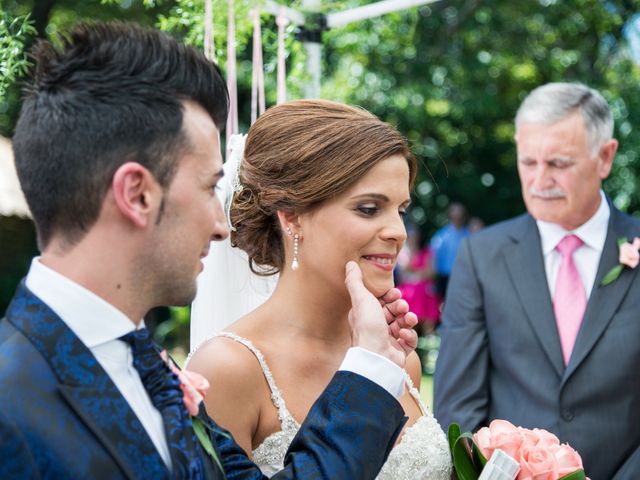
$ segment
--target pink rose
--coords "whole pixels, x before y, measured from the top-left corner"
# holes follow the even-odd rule
[[[631,268],[635,268],[640,261],[640,254],[638,250],[640,249],[640,238],[636,237],[633,241],[633,243],[623,243],[619,248],[619,263],[627,266]]]
[[[548,449],[543,446],[538,446],[530,448],[523,448],[520,453],[519,464],[520,462],[520,471],[516,480],[555,480],[559,479],[557,462],[553,453]]]
[[[522,427],[518,427],[522,435],[523,440],[521,448],[528,448],[535,447],[539,442],[540,438],[538,434],[533,430],[527,429]]]
[[[183,400],[186,408],[190,415],[194,416],[198,414],[200,404],[204,399],[204,397],[210,386],[208,381],[201,375],[197,373],[185,370],[179,370],[173,363],[171,366],[172,371],[177,375],[181,383],[181,388],[183,392]]]
[[[495,449],[500,449],[510,456],[516,459],[518,458],[519,451],[524,439],[523,435],[519,429],[509,422],[504,420],[494,420],[490,423],[489,428],[491,435],[491,445],[495,451]]]
[[[169,358],[166,351],[162,350],[159,354],[167,364],[171,370],[178,378],[181,384],[181,389],[183,393],[183,401],[188,412],[192,416],[196,416],[199,411],[199,404],[203,401],[210,386],[208,380],[198,373],[186,370],[180,370]]]
[[[494,449],[491,442],[491,435],[490,431],[488,427],[481,427],[473,436],[473,440],[475,444],[479,449],[485,459],[489,459],[493,453]]]
[[[509,422],[504,420],[493,420],[488,427],[483,427],[474,434],[474,442],[478,447],[485,458],[490,459],[495,449],[501,449],[507,454],[514,458],[518,458],[518,452],[524,440],[523,434],[519,429]]]
[[[560,444],[559,440],[557,436],[543,429],[534,428],[533,430],[529,430],[538,438],[537,446],[549,449],[555,449],[552,447],[558,447]]]
[[[583,468],[581,457],[573,448],[566,444],[561,444],[554,453],[558,467],[558,473],[560,477],[567,475],[575,471]]]

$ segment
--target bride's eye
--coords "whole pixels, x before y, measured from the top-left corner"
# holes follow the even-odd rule
[[[377,206],[368,204],[364,205],[361,205],[357,207],[357,211],[367,216],[371,216],[375,215],[378,211],[378,210]]]

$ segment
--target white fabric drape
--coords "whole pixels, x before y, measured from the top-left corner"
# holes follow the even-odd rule
[[[251,124],[253,124],[259,115],[265,112],[265,98],[264,75],[261,28],[260,23],[260,12],[257,8],[251,10],[250,15],[253,22],[253,44],[252,67],[252,91],[251,114]]]
[[[194,350],[205,340],[214,333],[222,330],[228,325],[265,302],[274,290],[278,275],[263,277],[256,275],[250,270],[246,254],[240,249],[231,247],[229,238],[220,242],[211,242],[208,256],[203,259],[204,268],[198,279],[198,291],[191,308],[191,324],[190,351]],[[223,168],[225,174],[219,183],[220,200],[227,212],[236,186],[237,189],[237,175],[242,157],[245,135],[233,135],[228,140],[229,154]]]
[[[283,11],[281,14],[276,17],[276,22],[278,29],[277,67],[277,105],[286,102],[286,69],[285,58],[284,37],[285,29],[289,22],[289,20],[285,17]]]

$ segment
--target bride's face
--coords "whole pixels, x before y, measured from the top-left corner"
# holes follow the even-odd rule
[[[303,238],[299,250],[300,270],[310,274],[309,279],[319,279],[344,292],[345,265],[350,259],[358,262],[363,273],[365,285],[374,295],[380,296],[393,287],[393,272],[398,254],[406,239],[403,217],[410,201],[409,188],[409,169],[406,159],[400,155],[394,155],[378,163],[363,177],[349,189],[316,210],[300,217]]]

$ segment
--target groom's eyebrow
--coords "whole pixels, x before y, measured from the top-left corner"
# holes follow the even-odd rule
[[[218,182],[224,175],[224,171],[221,167],[221,169],[213,174],[211,178],[212,178],[212,181]]]

